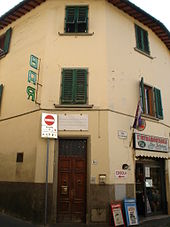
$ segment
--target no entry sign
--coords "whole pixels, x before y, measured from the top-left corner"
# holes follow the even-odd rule
[[[46,113],[42,113],[42,118],[41,133],[41,137],[44,138],[57,138],[57,116],[56,114]]]
[[[52,115],[48,115],[46,116],[45,116],[44,120],[47,125],[49,125],[49,126],[54,124],[55,122],[55,120],[53,116]]]

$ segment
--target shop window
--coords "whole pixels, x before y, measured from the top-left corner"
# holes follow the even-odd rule
[[[0,58],[4,56],[8,53],[9,49],[10,42],[12,30],[12,28],[9,28],[6,32],[6,33],[1,36],[0,37]]]
[[[135,24],[136,40],[136,48],[145,53],[150,55],[149,43],[148,36],[148,32],[139,26]]]
[[[86,104],[87,100],[87,70],[85,69],[63,69],[62,74],[62,84],[61,99],[61,103],[64,104]]]
[[[22,152],[18,152],[17,155],[16,162],[20,163],[23,162],[23,153]]]
[[[162,106],[161,91],[155,87],[149,86],[145,84],[144,83],[143,76],[140,83],[140,91],[141,103],[143,114],[149,115],[150,116],[155,117],[159,119],[163,119],[163,110]]]
[[[67,6],[66,8],[65,25],[65,32],[68,33],[87,33],[88,31],[88,7],[86,6]]]

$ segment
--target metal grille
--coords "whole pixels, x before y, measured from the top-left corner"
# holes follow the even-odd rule
[[[84,139],[60,139],[59,142],[59,155],[62,156],[83,156],[83,158],[86,154],[87,141]]]

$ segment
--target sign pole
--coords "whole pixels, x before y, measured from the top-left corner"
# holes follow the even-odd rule
[[[48,137],[47,142],[47,151],[46,166],[46,178],[45,193],[45,227],[47,223],[47,204],[48,190],[48,166],[49,152],[49,141],[50,141]]]

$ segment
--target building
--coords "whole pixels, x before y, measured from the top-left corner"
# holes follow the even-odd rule
[[[123,200],[125,198],[137,198],[138,214],[143,216],[170,213],[170,174],[169,153],[170,119],[170,92],[169,88],[170,80],[169,76],[170,66],[170,33],[163,24],[127,0],[25,0],[0,18],[0,95],[1,99],[0,116],[0,209],[7,212],[40,222],[44,221],[47,146],[49,150],[48,171],[48,185],[47,222],[59,222],[63,221],[72,222],[109,222],[109,204],[113,201]],[[57,114],[58,118],[58,139],[49,139],[41,138],[41,129],[42,113]],[[138,109],[142,108],[142,117],[145,128],[142,132],[137,124],[133,129],[137,104]]]

